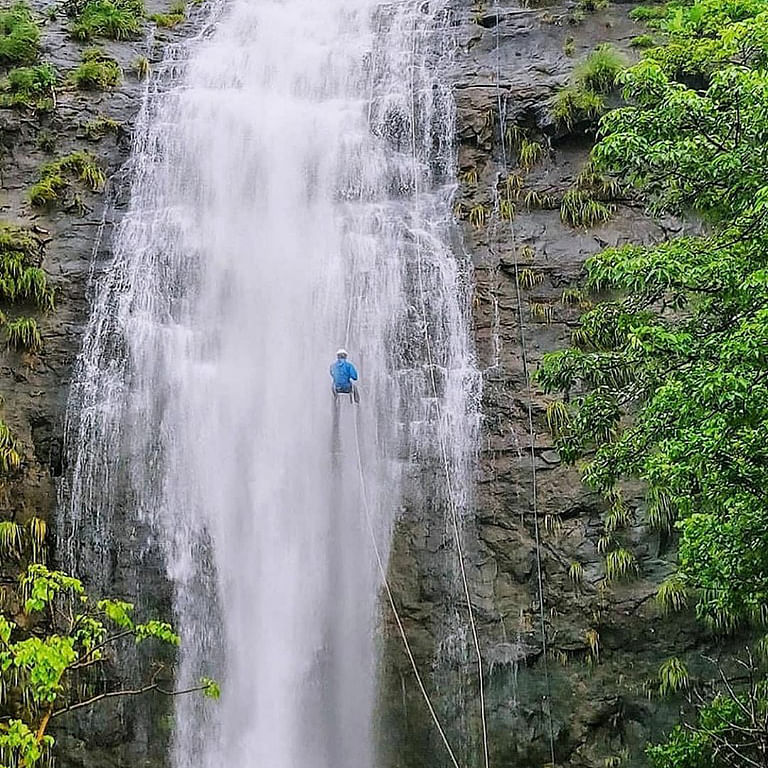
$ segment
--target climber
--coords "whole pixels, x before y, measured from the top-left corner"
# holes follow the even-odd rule
[[[347,351],[343,348],[338,350],[336,354],[337,358],[335,362],[330,365],[330,375],[332,379],[332,389],[335,399],[341,394],[349,394],[354,402],[359,402],[359,396],[357,388],[353,382],[357,381],[358,377],[357,371],[353,364],[347,360]]]

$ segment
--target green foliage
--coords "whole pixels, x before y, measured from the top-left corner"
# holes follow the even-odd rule
[[[615,211],[615,207],[596,199],[586,191],[576,188],[572,188],[567,191],[563,197],[560,208],[561,219],[570,226],[588,228],[609,220]]]
[[[139,36],[145,13],[144,0],[92,0],[81,8],[74,10],[74,21],[71,28],[72,34],[79,41],[89,41],[97,37],[105,37],[117,40],[128,39]]]
[[[19,468],[21,464],[21,453],[14,437],[9,428],[4,422],[0,421],[0,470],[5,473],[13,471]]]
[[[663,696],[680,691],[684,688],[688,687],[689,678],[687,669],[685,665],[680,659],[673,657],[663,662],[659,669],[658,675],[659,685],[659,693]]]
[[[663,743],[647,747],[646,753],[653,768],[737,768],[763,765],[768,743],[768,727],[766,723],[768,708],[768,686],[762,669],[748,653],[747,659],[736,659],[738,666],[742,673],[742,683],[730,682],[726,671],[718,666],[719,685],[715,685],[714,698],[708,690],[693,690],[692,699],[699,702],[691,718],[682,725],[675,726]],[[668,686],[692,687],[684,667],[678,660],[671,660],[663,674]],[[664,682],[661,670],[659,684]]]
[[[54,89],[57,79],[56,72],[51,64],[42,64],[33,66],[16,68],[11,70],[1,87],[0,100],[1,105],[14,107],[21,106],[41,111],[49,111],[53,109],[54,103]]]
[[[579,65],[574,71],[575,84],[593,93],[600,94],[607,94],[612,91],[618,74],[626,67],[626,60],[611,44],[602,44],[589,54],[586,60]]]
[[[580,123],[595,124],[605,111],[605,95],[612,91],[618,75],[627,66],[624,57],[610,44],[602,44],[590,53],[586,59],[575,68],[571,84],[557,94],[553,107],[553,114],[556,122],[570,130]]]
[[[12,64],[32,64],[37,60],[39,47],[40,31],[29,7],[26,2],[18,2],[8,9],[0,11],[0,62]]]
[[[62,195],[70,186],[73,180],[77,180],[83,183],[93,192],[98,192],[102,190],[106,181],[105,175],[94,159],[89,153],[82,151],[77,151],[45,165],[41,169],[39,181],[28,191],[28,198],[32,204],[38,206],[45,206],[61,200]]]
[[[5,327],[6,331],[8,347],[18,351],[23,350],[31,352],[38,352],[42,347],[42,339],[35,319],[30,317],[20,317],[7,322]]]
[[[0,558],[7,559],[18,557],[22,551],[23,543],[23,530],[21,526],[13,521],[2,521],[0,524]]]
[[[625,548],[620,548],[615,550],[608,552],[605,559],[605,570],[606,578],[610,581],[626,580],[638,575],[639,569],[635,555]]]
[[[688,590],[683,580],[678,575],[674,575],[661,583],[656,595],[656,599],[657,603],[663,612],[667,614],[681,611],[688,606]]]
[[[85,90],[105,90],[117,86],[121,79],[121,71],[117,61],[99,49],[94,48],[83,52],[82,63],[70,73],[70,80],[79,88]]]
[[[554,101],[553,114],[556,121],[570,130],[579,123],[583,122],[594,123],[605,111],[605,101],[604,97],[581,86],[571,86],[565,88],[558,93]]]
[[[30,566],[20,579],[27,614],[45,611],[49,619],[32,634],[25,633],[22,627],[29,624],[29,616],[20,625],[0,615],[0,667],[3,683],[0,687],[0,707],[13,703],[14,718],[0,726],[0,759],[5,766],[32,766],[51,749],[54,739],[45,733],[51,720],[65,713],[110,697],[156,692],[172,695],[196,691],[215,699],[221,693],[215,680],[203,677],[197,685],[182,692],[163,688],[159,668],[144,682],[127,689],[118,688],[114,681],[104,685],[105,675],[101,672],[100,694],[92,695],[87,686],[88,674],[106,665],[121,638],[133,636],[138,644],[152,639],[171,646],[178,646],[178,637],[167,623],[154,620],[138,624],[133,617],[133,605],[117,600],[104,600],[94,603],[85,593],[82,583],[77,579],[38,564]],[[0,523],[0,547],[6,542]],[[9,531],[9,539],[18,534]],[[11,539],[9,546],[17,546]]]
[[[42,243],[31,230],[0,222],[0,299],[10,303],[30,301],[43,308],[53,307],[53,290],[48,286],[46,274],[37,266],[42,258]]]
[[[570,564],[568,574],[569,578],[573,583],[577,585],[583,583],[584,573],[584,569],[582,564],[576,561]]]
[[[97,141],[101,139],[106,135],[110,133],[114,134],[118,134],[123,125],[118,121],[104,116],[100,116],[94,120],[87,123],[83,126],[83,133],[86,138],[93,141]]]
[[[630,41],[630,46],[636,48],[644,49],[653,47],[657,44],[654,39],[651,35],[647,34],[643,34],[635,37]]]
[[[182,1],[176,2],[171,6],[169,13],[161,14],[155,14],[150,17],[159,27],[164,27],[168,28],[173,27],[185,20],[186,16],[186,3]]]
[[[142,56],[137,58],[134,62],[133,69],[138,79],[143,80],[147,78],[150,72],[150,64],[147,57]]]
[[[524,168],[529,168],[543,159],[545,155],[545,147],[539,142],[523,138],[517,147],[518,159],[519,164]]]

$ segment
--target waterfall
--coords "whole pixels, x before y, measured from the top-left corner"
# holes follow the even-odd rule
[[[98,275],[93,308],[70,397],[67,428],[68,473],[58,531],[60,559],[99,588],[140,588],[148,570],[162,562],[173,590],[175,621],[182,635],[179,685],[209,674],[222,681],[222,701],[177,700],[173,765],[362,768],[373,765],[372,735],[380,580],[363,511],[367,508],[385,563],[391,524],[406,498],[417,498],[446,515],[446,541],[450,541],[448,507],[462,515],[471,502],[471,461],[476,434],[478,378],[468,340],[466,266],[452,254],[453,104],[439,67],[453,48],[446,3],[417,0],[384,5],[373,0],[234,0],[220,5],[196,40],[170,48],[148,89],[136,131],[129,207],[113,237],[113,261]],[[346,346],[360,373],[361,404],[332,401],[328,368],[338,346]]]

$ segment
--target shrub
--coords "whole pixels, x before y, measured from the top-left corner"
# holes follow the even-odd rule
[[[558,93],[554,103],[554,117],[556,121],[570,130],[577,124],[584,121],[597,121],[605,111],[605,99],[600,95],[580,86],[569,86]]]
[[[6,326],[7,342],[7,346],[18,351],[24,350],[32,352],[36,352],[40,350],[42,346],[42,339],[35,319],[30,317],[20,317],[12,321],[7,322]]]
[[[104,116],[101,116],[96,119],[87,123],[83,127],[83,134],[88,140],[97,141],[103,138],[107,133],[118,134],[122,126],[120,122]]]
[[[630,46],[637,48],[648,48],[656,46],[656,42],[651,35],[644,34],[634,37],[630,42]]]
[[[175,26],[185,20],[186,16],[186,8],[184,2],[180,3],[175,3],[172,7],[169,13],[163,14],[161,13],[152,15],[150,19],[156,23],[158,27],[170,28]]]
[[[609,93],[613,88],[617,75],[626,67],[626,60],[611,44],[604,44],[597,47],[574,71],[574,79],[577,84],[594,93],[603,94]]]
[[[0,12],[0,62],[15,64],[30,64],[37,61],[40,32],[29,7],[25,2],[18,2],[9,9]]]
[[[82,62],[71,74],[71,80],[78,88],[86,90],[105,90],[119,84],[121,77],[121,72],[117,61],[98,49],[90,49],[83,54]]]
[[[51,307],[53,303],[53,291],[49,288],[44,271],[37,266],[42,258],[42,243],[31,230],[8,224],[0,224],[0,299],[10,302],[31,301],[42,307]]]
[[[0,96],[0,104],[7,106],[24,106],[43,111],[53,109],[53,91],[57,78],[56,72],[51,64],[42,64],[33,66],[16,68],[10,71],[2,86],[3,92]]]
[[[141,25],[145,15],[143,0],[92,0],[79,10],[75,12],[75,20],[71,28],[72,33],[75,38],[82,41],[87,41],[99,36],[120,40],[137,36],[141,30]]]
[[[639,6],[632,10],[629,15],[630,18],[637,21],[646,21],[646,22],[664,19],[667,17],[668,10],[666,4],[660,4],[662,5],[648,6]]]
[[[70,185],[72,179],[78,180],[85,184],[90,190],[96,192],[101,191],[106,180],[105,174],[90,154],[83,151],[78,151],[45,165],[41,170],[39,181],[28,191],[28,198],[32,204],[41,207],[54,203],[61,199],[61,195]]]

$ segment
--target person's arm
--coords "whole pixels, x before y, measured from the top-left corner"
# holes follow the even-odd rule
[[[358,374],[356,369],[354,365],[348,362],[350,379],[355,380],[355,382],[358,378]]]

